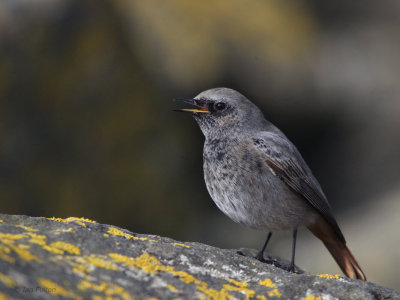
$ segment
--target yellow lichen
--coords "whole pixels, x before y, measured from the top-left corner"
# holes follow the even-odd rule
[[[12,250],[8,247],[0,244],[0,259],[9,263],[14,263],[16,259],[8,255],[11,251]]]
[[[78,285],[78,289],[83,290],[81,291],[92,290],[102,293],[106,296],[106,299],[117,299],[130,300],[134,298],[124,289],[122,287],[112,283],[108,283],[103,281],[100,282],[100,284],[93,283],[86,280],[82,280]]]
[[[8,234],[0,233],[0,241],[3,245],[0,249],[0,257],[4,260],[9,262],[13,262],[16,260],[10,256],[6,255],[12,252],[11,251],[11,250],[15,252],[19,257],[27,261],[29,261],[34,260],[38,262],[42,262],[43,261],[25,249],[27,247],[22,244],[18,245],[17,243],[16,245],[16,240],[20,240],[21,239],[26,238],[29,236],[22,234]],[[5,249],[8,248],[8,250]]]
[[[45,235],[39,235],[31,232],[27,233],[31,236],[30,243],[35,244],[42,246],[43,249],[54,254],[64,254],[66,251],[70,254],[76,255],[80,255],[80,249],[74,245],[72,244],[60,241],[53,242],[49,244],[47,244]]]
[[[30,249],[30,245],[24,244],[19,244],[18,246],[22,249]]]
[[[69,291],[64,288],[58,284],[50,280],[43,278],[38,278],[38,282],[41,287],[42,287],[44,291],[54,296],[64,297],[71,298],[77,300],[82,300],[84,299],[80,296],[71,291]]]
[[[192,275],[184,271],[177,271],[174,267],[162,264],[157,258],[146,253],[143,254],[136,258],[126,256],[116,253],[110,253],[109,256],[117,263],[130,267],[134,267],[139,269],[148,274],[155,274],[159,272],[166,272],[177,278],[181,281],[187,284],[195,284],[198,291],[204,295],[206,299],[228,299],[234,297],[228,292],[238,292],[246,295],[246,299],[249,299],[255,295],[255,291],[242,287],[248,284],[244,282],[234,281],[236,286],[228,284],[224,284],[220,290],[209,288],[207,283],[198,279]]]
[[[190,248],[190,246],[180,243],[173,243],[174,246],[178,246],[188,248]]]
[[[274,289],[267,291],[268,296],[271,297],[278,297],[278,298],[282,296],[282,295],[278,289],[273,287],[276,287],[276,285],[271,279],[267,278],[266,277],[263,281],[259,281],[259,284],[270,288],[274,288]]]
[[[257,295],[256,298],[260,300],[267,300],[268,298],[266,296],[262,295]]]
[[[60,241],[52,242],[54,243],[47,244],[45,235],[40,235],[30,232],[27,233],[32,237],[29,241],[30,243],[35,244],[42,246],[43,249],[54,254],[64,254],[66,251],[70,254],[76,255],[80,255],[80,249],[74,245],[72,244]]]
[[[54,230],[55,233],[58,234],[62,233],[69,232],[75,233],[75,231],[71,226],[70,228],[64,229],[61,228],[59,229]]]
[[[263,285],[267,287],[271,287],[271,288],[276,286],[277,285],[270,280],[272,279],[266,278],[265,280],[261,281],[258,282],[260,283],[258,284]]]
[[[0,223],[5,221],[1,220],[0,219]]]
[[[30,231],[25,234],[0,234],[0,241],[5,245],[0,245],[0,258],[6,261],[10,262],[14,262],[16,260],[7,254],[11,253],[11,250],[18,254],[22,259],[29,261],[34,260],[38,262],[44,262],[34,255],[30,253],[27,249],[30,249],[30,245],[24,244],[16,244],[15,241],[22,239],[29,239],[28,242],[34,244],[41,246],[45,250],[54,254],[65,254],[65,252],[72,255],[80,255],[80,249],[74,245],[64,242],[58,241],[48,244],[47,244],[45,235],[40,235]]]
[[[316,276],[323,278],[334,279],[339,279],[340,277],[340,275],[338,274],[333,275],[329,274],[317,274]]]
[[[14,288],[16,285],[16,281],[10,276],[6,275],[2,273],[0,273],[0,282],[1,282],[6,286],[10,288]]]
[[[53,218],[46,218],[53,221],[54,221],[66,223],[70,223],[73,222],[80,225],[84,227],[86,227],[86,224],[83,222],[90,223],[97,223],[97,222],[86,218],[80,217],[82,218],[74,217],[70,217],[65,219],[52,217]]]
[[[168,284],[166,284],[166,287],[170,290],[176,292],[178,291],[178,289],[172,285]]]
[[[267,291],[267,293],[269,297],[278,297],[278,298],[282,296],[282,295],[278,289],[276,288],[270,291]]]
[[[321,296],[308,295],[310,296],[306,296],[305,299],[306,300],[322,300]]]
[[[224,284],[223,287],[224,288],[220,290],[223,291],[223,290],[230,291],[235,291],[243,294],[247,297],[244,298],[247,300],[254,297],[255,293],[255,291],[244,287],[242,287],[241,288],[240,283],[238,287],[227,284]],[[246,285],[247,287],[247,284],[248,283],[244,282]]]
[[[10,255],[13,251],[23,259],[28,261],[33,260],[40,262],[43,261],[29,252],[30,245],[19,243],[19,240],[24,239],[32,244],[38,245],[50,253],[64,255],[50,257],[51,261],[61,264],[68,263],[74,272],[85,278],[79,283],[78,288],[83,291],[90,290],[103,294],[95,297],[106,299],[118,298],[123,299],[132,299],[131,295],[118,285],[104,282],[96,282],[94,278],[88,275],[96,267],[111,270],[121,271],[121,265],[135,268],[149,274],[155,275],[160,272],[166,272],[186,284],[193,284],[197,290],[197,293],[207,299],[228,299],[242,295],[245,299],[256,298],[260,300],[264,300],[266,296],[257,296],[255,291],[248,288],[248,283],[229,278],[219,289],[210,288],[206,282],[200,280],[188,272],[177,270],[172,266],[164,264],[155,257],[145,253],[135,258],[126,256],[116,253],[111,253],[107,256],[99,255],[80,256],[82,251],[73,244],[57,241],[47,244],[45,235],[34,233],[35,229],[21,225],[20,227],[27,231],[22,234],[0,234],[0,259],[10,262],[15,262],[15,259]],[[44,278],[38,278],[39,285],[47,292],[54,296],[82,299],[80,296],[52,281]],[[143,237],[138,237],[110,226],[104,236],[121,236],[127,239],[146,241],[158,241]],[[271,280],[267,278],[258,283],[272,289],[267,291],[268,297],[281,297],[282,295]],[[51,220],[68,223],[73,222],[85,227],[85,222],[95,222],[90,220],[81,218],[75,218],[59,219],[53,218]],[[176,293],[182,292],[171,284],[165,284],[165,288]],[[73,232],[73,228],[64,229],[58,229],[54,232]],[[190,248],[190,246],[176,242],[171,245]],[[2,277],[0,272],[0,282],[4,282],[6,277]]]
[[[92,255],[87,256],[75,257],[75,262],[88,266],[95,267],[97,267],[109,270],[120,270],[120,268],[111,261],[107,260],[105,256],[90,254]]]
[[[43,248],[44,249],[52,253],[57,254],[63,254],[66,252],[73,255],[80,255],[81,252],[79,248],[76,246],[72,244],[60,241],[56,241],[58,242],[54,242],[48,245],[44,245]]]
[[[36,261],[40,263],[44,262],[43,261],[28,251],[24,249],[23,245],[9,245],[11,249],[19,255],[19,257],[27,261]]]
[[[7,300],[10,298],[8,296],[0,292],[0,300]]]
[[[37,244],[42,246],[46,245],[46,240],[45,242],[46,236],[44,235],[40,235],[30,232],[27,233],[31,236],[31,239],[28,241],[33,244]]]
[[[115,236],[122,236],[126,238],[127,239],[133,239],[137,240],[148,241],[148,238],[144,237],[137,237],[130,234],[124,232],[114,227],[110,227],[107,232],[109,234]]]
[[[24,230],[33,232],[34,231],[38,231],[38,229],[35,229],[27,226],[21,225],[17,225],[15,226],[23,229],[24,229]]]
[[[243,282],[237,281],[233,279],[228,279],[229,282],[234,284],[240,287],[247,287],[248,285],[248,283],[247,282]]]
[[[96,221],[81,217],[69,217],[65,219],[61,218],[51,217],[53,218],[47,218],[47,219],[55,221],[60,222],[68,223],[78,221],[82,221],[90,223],[97,223]]]
[[[78,274],[86,276],[85,275],[90,272],[90,268],[87,266],[83,265],[83,264],[70,261],[67,262],[72,266],[72,271]]]
[[[25,238],[28,236],[24,234],[14,234],[4,233],[0,233],[0,240],[5,243],[13,242],[13,241]]]

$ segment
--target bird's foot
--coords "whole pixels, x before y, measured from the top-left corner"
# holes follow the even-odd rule
[[[265,260],[262,252],[259,252],[254,258],[261,262],[265,262]]]
[[[286,270],[291,273],[299,274],[300,272],[296,270],[296,266],[292,263],[286,268],[283,268]]]
[[[288,272],[295,273],[295,268],[294,264],[290,264],[288,268]]]

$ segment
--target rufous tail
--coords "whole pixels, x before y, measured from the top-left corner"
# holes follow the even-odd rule
[[[321,217],[317,222],[307,227],[314,235],[322,241],[346,276],[350,278],[359,279],[366,282],[366,277],[353,255],[346,245],[345,241],[338,236],[327,222]]]

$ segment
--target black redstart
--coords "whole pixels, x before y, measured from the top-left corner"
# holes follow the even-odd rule
[[[266,240],[256,259],[263,260],[264,251],[274,230],[293,229],[293,239],[292,258],[289,271],[294,271],[295,246],[298,226],[305,226],[318,238],[323,242],[344,273],[349,277],[366,281],[366,277],[352,254],[346,245],[345,239],[333,215],[329,204],[318,182],[296,148],[280,130],[264,118],[259,108],[237,91],[226,88],[214,88],[201,93],[193,99],[176,99],[195,106],[195,108],[176,110],[189,113],[193,115],[205,137],[203,156],[204,175],[208,192],[220,210],[234,221],[256,229],[269,232]]]

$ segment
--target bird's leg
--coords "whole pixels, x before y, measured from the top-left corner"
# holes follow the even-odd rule
[[[297,233],[297,229],[296,227],[293,231],[293,238],[292,251],[292,255],[291,262],[288,269],[289,272],[295,272],[295,255],[296,245]]]
[[[263,254],[270,239],[272,235],[272,232],[269,232],[267,236],[266,240],[262,248],[255,257],[258,260],[262,262],[266,262],[264,258]]]

